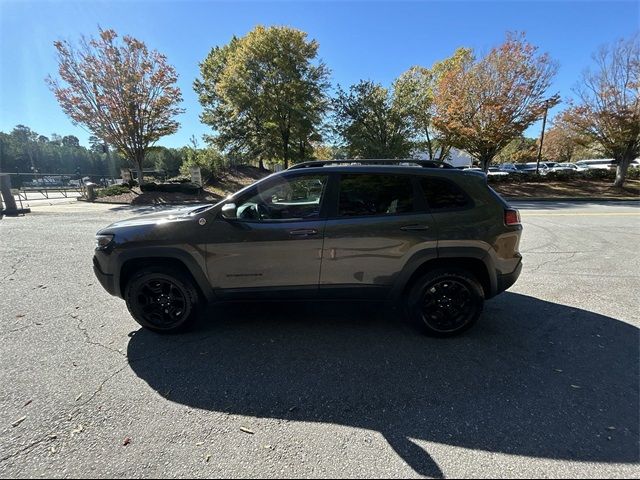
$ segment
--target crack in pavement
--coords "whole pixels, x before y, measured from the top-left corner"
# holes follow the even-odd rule
[[[72,423],[77,416],[82,413],[84,407],[88,405],[102,390],[107,383],[127,368],[128,364],[124,364],[121,368],[110,374],[101,382],[88,399],[72,409],[70,413],[61,413],[50,422],[57,425],[61,420],[65,420],[68,423]],[[0,464],[6,461],[17,457],[24,454],[28,455],[36,447],[44,442],[57,440],[58,436],[50,433],[41,438],[32,442],[28,445],[23,447],[12,453],[0,459]]]
[[[28,256],[30,255],[25,255],[25,256],[18,259],[14,264],[10,266],[11,272],[5,275],[0,279],[0,283],[2,283],[8,278],[16,274],[18,270],[18,266],[25,260],[30,257]]]
[[[102,390],[107,383],[123,371],[128,367],[128,362],[120,368],[106,377],[98,386],[87,400],[78,405],[68,416],[69,420],[73,419],[75,417],[80,413],[82,408],[89,404]]]
[[[559,260],[560,259],[554,258],[553,259],[547,260],[537,265],[531,270],[528,271],[529,274],[535,273],[542,268],[542,267],[555,262]],[[561,259],[565,260],[570,260],[574,258],[580,252],[576,251],[572,252],[565,252],[571,254],[570,256],[565,259],[563,258]]]
[[[35,441],[13,453],[1,458],[0,459],[0,463],[1,463],[16,457],[22,454],[29,454],[30,450],[43,443],[44,442],[50,442],[56,439],[50,434],[43,438]]]
[[[14,329],[0,332],[0,339],[1,339],[8,335],[19,331],[23,331],[35,326],[41,326],[45,324],[45,322],[58,319],[67,316],[66,312],[65,314],[61,314],[57,315],[41,320],[29,320],[29,324],[21,326],[21,327]]]
[[[75,406],[70,411],[61,412],[56,418],[52,419],[52,423],[57,424],[62,420],[68,423],[73,423],[74,419],[83,412],[84,408],[102,391],[107,383],[123,371],[130,365],[126,362],[122,366],[102,380],[90,396],[83,402]],[[50,318],[49,320],[68,316],[77,320],[76,328],[81,332],[87,344],[97,346],[118,354],[126,359],[127,355],[120,351],[92,340],[86,328],[83,328],[83,320],[76,314],[66,313]],[[0,463],[2,463],[22,455],[28,455],[35,448],[44,442],[56,440],[54,439],[58,437],[52,437],[51,433],[41,438],[33,441],[29,444],[8,455],[0,458]],[[33,321],[31,325],[26,325],[20,329],[26,329],[33,325]],[[4,333],[6,334],[12,333],[11,331]]]
[[[118,349],[112,348],[99,342],[93,341],[91,338],[87,329],[83,327],[83,321],[78,314],[69,314],[70,317],[78,321],[76,327],[83,335],[87,344],[98,346],[114,353],[117,353],[127,359],[127,354]]]

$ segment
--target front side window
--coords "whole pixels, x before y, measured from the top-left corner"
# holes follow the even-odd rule
[[[322,199],[328,179],[328,175],[309,175],[290,179],[282,178],[277,184],[262,188],[258,187],[258,191],[253,191],[248,198],[242,198],[238,201],[237,212],[237,219],[252,221],[285,221],[310,220],[319,218]]]
[[[465,192],[453,182],[444,179],[433,177],[425,177],[420,180],[420,184],[426,198],[428,206],[432,210],[454,209],[465,208],[471,205],[471,200]]]
[[[345,217],[380,215],[390,215],[408,213],[414,211],[414,195],[411,177],[404,175],[370,174],[343,174],[341,178],[338,211],[338,215]]]

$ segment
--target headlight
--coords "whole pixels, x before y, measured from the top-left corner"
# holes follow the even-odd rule
[[[115,235],[96,235],[96,242],[95,249],[98,250],[106,250],[112,243],[114,236]]]

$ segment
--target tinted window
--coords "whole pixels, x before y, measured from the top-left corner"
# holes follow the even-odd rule
[[[425,177],[420,180],[420,184],[425,195],[429,208],[433,210],[459,208],[464,208],[470,205],[471,201],[465,192],[453,182],[438,178],[432,177]]]
[[[237,218],[254,221],[287,221],[319,218],[322,198],[328,177],[324,175],[310,175],[288,179],[281,179],[277,184],[264,188],[259,187],[257,192],[253,191],[249,196],[239,200],[237,210]]]
[[[344,216],[390,215],[413,212],[413,187],[410,177],[402,175],[360,174],[346,174],[341,176],[338,214]]]

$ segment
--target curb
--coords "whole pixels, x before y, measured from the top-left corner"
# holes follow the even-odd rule
[[[124,206],[129,206],[133,208],[139,208],[159,206],[176,207],[201,205],[210,204],[212,205],[218,202],[196,202],[174,203],[149,203],[133,204],[125,202],[111,202],[97,201],[91,202],[82,198],[77,200],[84,203],[93,204],[105,205]]]
[[[617,198],[605,197],[506,197],[501,195],[503,199],[507,201],[524,202],[560,202],[564,201],[577,202],[640,202],[640,196],[636,197],[621,197]],[[190,205],[211,203],[213,202],[198,202],[157,204],[155,203],[132,205],[131,203],[123,202],[108,202],[98,201],[90,202],[84,199],[77,198],[77,201],[87,203],[92,203],[106,205],[128,205],[134,207],[157,206],[163,206],[161,205],[171,206]]]
[[[528,202],[562,202],[564,201],[577,202],[640,202],[640,197],[622,197],[618,198],[602,197],[503,197],[506,201]]]

